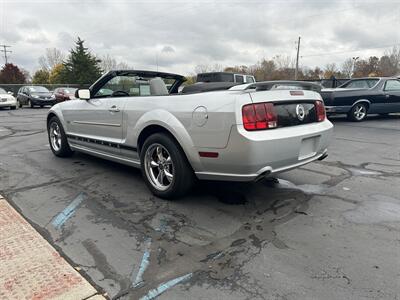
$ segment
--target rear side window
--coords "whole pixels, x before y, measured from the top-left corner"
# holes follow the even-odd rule
[[[249,83],[254,83],[254,79],[253,76],[251,76],[247,75],[246,78],[246,82]]]
[[[244,82],[244,78],[243,75],[235,75],[235,82],[242,83]]]
[[[364,79],[360,80],[353,80],[339,87],[344,88],[370,88],[376,85],[379,80],[380,79]]]
[[[384,90],[387,91],[400,91],[400,81],[396,80],[388,80],[385,85],[385,86]]]

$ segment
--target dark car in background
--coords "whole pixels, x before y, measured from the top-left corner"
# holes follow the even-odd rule
[[[42,86],[24,86],[19,89],[17,97],[18,102],[20,107],[24,105],[28,105],[32,108],[35,106],[45,107],[43,106],[49,105],[51,106],[57,103],[54,95],[46,88]]]
[[[382,77],[372,77],[368,78],[360,78],[350,80],[337,88],[331,89],[322,89],[320,93],[324,101],[327,115],[338,114],[347,114],[348,119],[354,121],[361,121],[365,119],[368,114],[376,114],[387,115],[385,114],[400,112],[400,80],[396,78]]]
[[[56,88],[53,93],[55,97],[57,103],[69,100],[75,99],[75,93],[77,89],[76,88],[62,87],[58,87],[60,88]]]
[[[207,72],[205,73],[201,73],[197,74],[196,82],[234,82],[239,84],[248,83],[253,83],[256,81],[254,76],[250,75],[236,73],[228,72]]]

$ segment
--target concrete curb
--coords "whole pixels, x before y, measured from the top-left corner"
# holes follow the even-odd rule
[[[69,300],[86,299],[94,299],[98,300],[106,298],[98,294],[97,290],[64,259],[0,194],[0,299],[34,299],[38,300],[57,299]]]

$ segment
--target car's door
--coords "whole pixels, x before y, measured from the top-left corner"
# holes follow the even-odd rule
[[[126,97],[130,96],[132,92],[135,78],[131,76],[117,76],[112,78],[101,86],[92,91],[91,99],[87,100],[81,100],[69,101],[64,104],[63,112],[67,123],[67,130],[71,143],[75,143],[89,148],[105,152],[116,154],[120,154],[120,146],[122,139],[122,123],[123,113]]]
[[[386,105],[385,112],[387,113],[396,112],[400,112],[400,80],[394,79],[391,79],[387,80],[384,86],[384,92],[386,100]]]
[[[17,97],[21,104],[26,104],[27,101],[25,93],[26,87],[22,87],[18,92],[18,93]]]

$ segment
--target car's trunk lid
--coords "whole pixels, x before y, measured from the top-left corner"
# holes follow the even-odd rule
[[[302,125],[317,122],[317,113],[314,101],[321,100],[320,95],[316,92],[304,90],[270,90],[268,91],[263,91],[251,92],[250,95],[253,103],[261,103],[270,102],[274,103],[274,107],[277,118],[277,127],[282,127]]]

